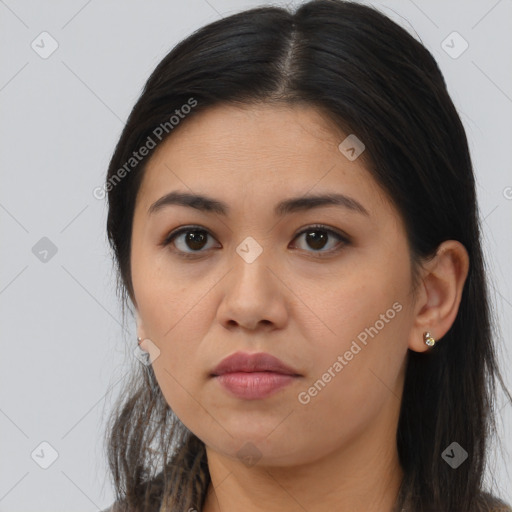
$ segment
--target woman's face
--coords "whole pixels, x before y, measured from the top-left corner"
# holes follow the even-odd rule
[[[383,437],[394,439],[400,404],[405,356],[414,329],[411,296],[411,264],[403,222],[356,154],[340,143],[345,139],[312,108],[265,106],[239,108],[220,105],[187,120],[159,147],[148,164],[136,201],[131,248],[132,281],[139,323],[137,332],[158,355],[153,362],[154,372],[168,404],[185,425],[213,451],[232,458],[251,455],[274,466],[305,463],[358,444],[381,446]],[[239,390],[250,389],[244,397],[229,390],[211,372],[225,357],[239,351],[247,353],[270,353],[295,370],[297,377],[271,376],[285,385],[266,394],[254,382],[266,376],[246,374],[238,377]],[[207,197],[215,203],[195,199],[191,207],[171,201],[158,201],[173,192]],[[313,196],[346,196],[336,204],[307,200]],[[179,228],[189,228],[165,245],[166,238]]]

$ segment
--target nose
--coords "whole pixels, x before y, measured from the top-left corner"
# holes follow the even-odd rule
[[[288,317],[287,298],[290,293],[279,274],[278,265],[273,265],[264,251],[250,263],[238,254],[233,259],[233,267],[226,277],[222,282],[222,300],[217,313],[218,321],[227,329],[231,330],[237,327],[248,330],[253,331],[259,328],[267,330],[279,329],[285,327]]]

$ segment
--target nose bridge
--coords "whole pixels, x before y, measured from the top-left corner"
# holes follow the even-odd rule
[[[281,294],[282,290],[278,280],[275,275],[276,270],[272,268],[271,260],[273,255],[271,249],[266,249],[255,238],[248,236],[235,249],[232,261],[232,267],[224,289],[222,301],[219,307],[219,319],[225,326],[234,321],[241,326],[252,329],[260,323],[280,325],[285,321],[286,309]]]
[[[260,293],[262,289],[266,287],[271,279],[270,275],[271,273],[268,267],[272,256],[270,248],[264,247],[263,242],[258,242],[253,236],[247,236],[238,245],[235,250],[235,254],[233,258],[233,267],[235,281],[238,287],[242,287],[243,290],[252,294]]]

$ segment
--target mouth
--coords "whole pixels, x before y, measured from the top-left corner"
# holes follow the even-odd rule
[[[286,364],[278,358],[267,353],[258,353],[252,354],[238,351],[232,354],[221,361],[211,372],[210,376],[218,376],[226,373],[245,372],[271,372],[286,375],[291,375],[300,376],[299,372]]]
[[[277,358],[267,353],[250,354],[241,352],[237,352],[223,360],[210,374],[224,389],[237,398],[253,400],[267,398],[290,384],[302,376],[297,371]]]

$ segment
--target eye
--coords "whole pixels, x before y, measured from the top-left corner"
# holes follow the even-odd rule
[[[172,243],[177,248],[177,252],[184,257],[193,257],[194,253],[205,252],[200,249],[207,249],[212,248],[207,246],[206,242],[208,236],[210,236],[209,232],[197,226],[189,226],[187,227],[181,228],[169,234],[162,243],[161,245],[166,246]],[[192,250],[188,252],[187,248]]]
[[[304,238],[305,243],[315,250],[312,252],[329,253],[336,252],[340,247],[336,248],[336,244],[333,248],[326,250],[320,250],[329,245],[329,238],[333,238],[338,240],[338,244],[343,246],[350,243],[350,239],[346,236],[333,230],[321,225],[313,225],[302,231],[294,238],[297,239],[304,235]]]

